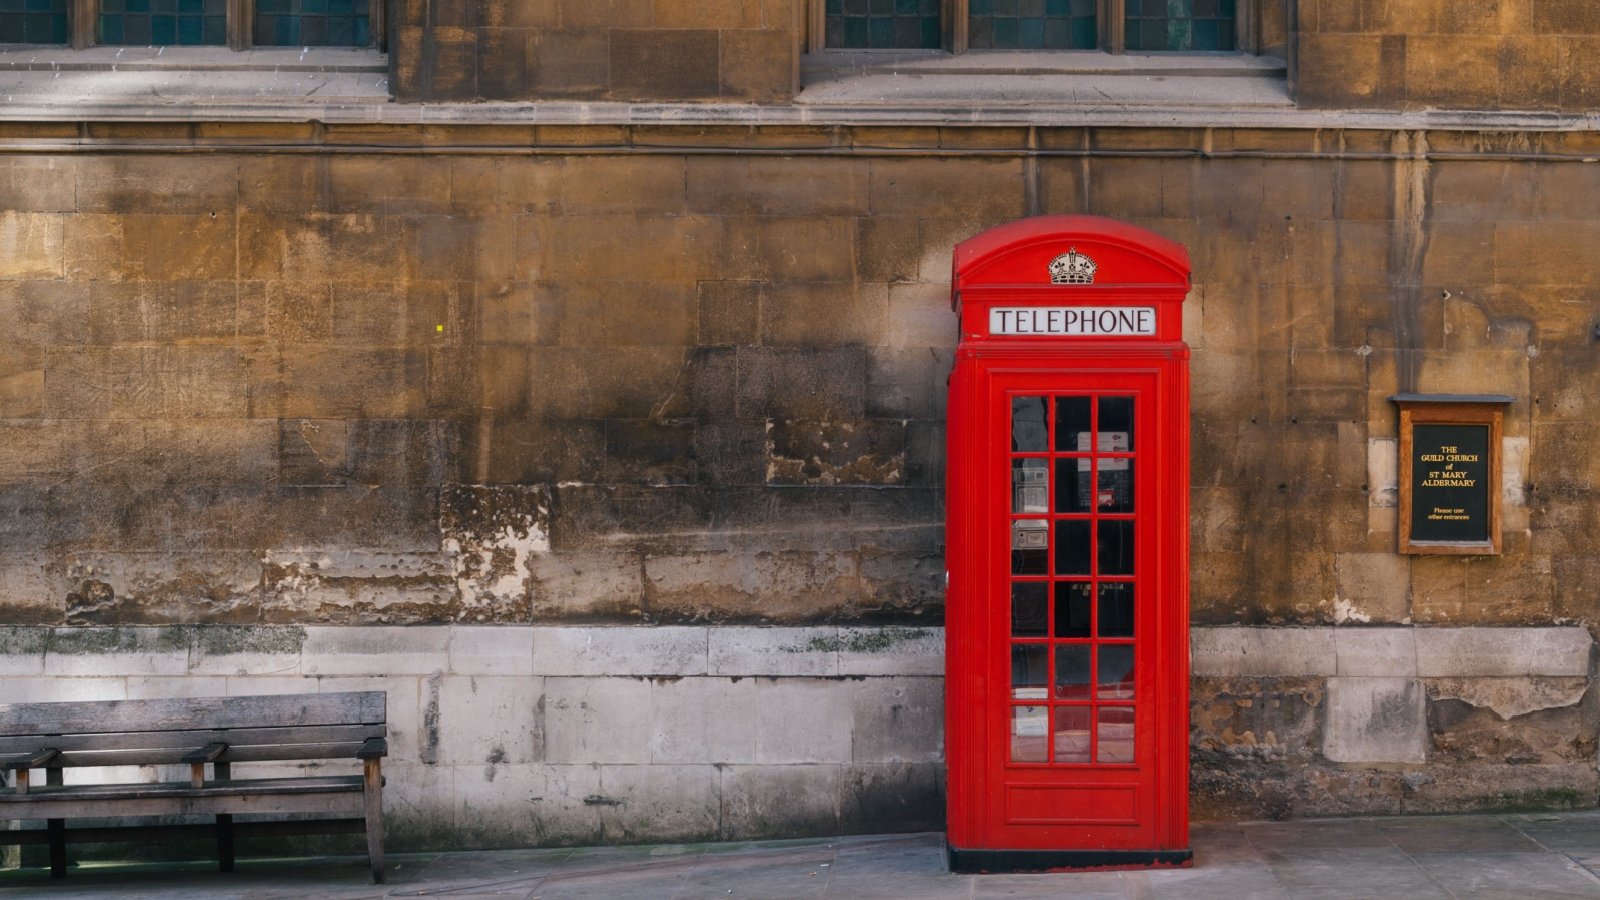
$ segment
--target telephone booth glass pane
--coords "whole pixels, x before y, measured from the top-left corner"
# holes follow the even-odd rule
[[[1056,486],[1055,511],[1059,513],[1085,513],[1090,512],[1091,497],[1089,487],[1091,479],[1091,460],[1087,458],[1064,458],[1056,460]]]
[[[1059,638],[1087,638],[1091,636],[1091,585],[1086,582],[1061,582],[1056,585],[1055,636]]]
[[[1047,647],[1042,644],[1036,645],[1013,645],[1012,650],[1012,688],[1013,699],[1042,699],[1046,696],[1047,672]]]
[[[1089,435],[1092,431],[1092,398],[1085,396],[1080,397],[1059,397],[1056,402],[1056,452],[1076,452],[1081,446],[1086,450]]]
[[[1134,569],[1133,522],[1128,520],[1102,520],[1098,524],[1098,551],[1099,575],[1133,575]]]
[[[1097,680],[1097,699],[1130,700],[1134,698],[1134,649],[1132,645],[1115,645],[1101,644],[1098,649]]]
[[[1134,442],[1134,397],[1101,397],[1099,405],[1099,428],[1103,451],[1112,449],[1105,444],[1124,443],[1124,447],[1118,448],[1120,452],[1131,452],[1135,449]]]
[[[1047,636],[1048,602],[1049,584],[1042,582],[1019,582],[1012,585],[1012,633],[1014,637],[1035,637],[1042,638]]]
[[[1023,520],[1012,523],[1012,572],[1018,575],[1045,575],[1048,570],[1048,531],[1041,520]]]
[[[1090,646],[1086,644],[1057,646],[1056,651],[1056,699],[1088,699],[1090,676]]]
[[[1056,711],[1055,751],[1054,761],[1058,763],[1087,763],[1091,761],[1090,727],[1091,709],[1086,706],[1057,706]]]
[[[1098,609],[1099,623],[1098,634],[1102,637],[1132,637],[1134,633],[1134,587],[1133,583],[1104,582],[1099,585]]]
[[[1130,513],[1134,511],[1133,474],[1134,460],[1123,458],[1103,458],[1098,461],[1098,475],[1095,502],[1097,511],[1112,513]]]
[[[1021,459],[1013,462],[1013,513],[1049,513],[1048,501],[1049,493],[1048,487],[1049,463],[1043,459]]]
[[[1043,706],[1017,706],[1011,708],[1011,757],[1013,762],[1047,762],[1048,707]]]
[[[1012,448],[1014,452],[1046,452],[1048,448],[1047,401],[1042,397],[1013,397],[1012,402]]]
[[[1134,708],[1130,706],[1103,706],[1098,709],[1096,760],[1102,763],[1128,763],[1134,760]]]
[[[1090,522],[1086,520],[1066,520],[1058,523],[1056,537],[1056,575],[1090,575]]]

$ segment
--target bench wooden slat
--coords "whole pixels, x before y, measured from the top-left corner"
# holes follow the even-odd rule
[[[32,735],[0,737],[0,757],[31,752],[45,744],[65,752],[83,749],[110,750],[132,750],[174,748],[197,748],[216,742],[226,743],[231,746],[362,742],[369,738],[386,736],[387,728],[382,724],[357,724],[270,728],[219,728],[91,734]]]
[[[309,744],[258,745],[241,747],[229,746],[219,762],[262,762],[296,760],[312,760],[357,759],[356,753],[365,745],[361,742],[343,741],[337,742]],[[67,768],[113,766],[181,765],[188,750],[182,748],[168,748],[159,750],[121,751],[77,751],[63,754],[51,764]]]
[[[153,825],[120,825],[65,829],[65,838],[70,843],[117,843],[135,840],[159,839],[176,840],[202,840],[215,837],[215,824],[157,824]],[[365,820],[360,818],[236,822],[231,824],[236,836],[249,838],[290,836],[313,834],[359,834],[365,830]],[[0,845],[42,845],[49,841],[48,829],[22,829],[11,831],[0,830]]]
[[[212,782],[198,788],[183,782],[163,782],[105,785],[78,785],[35,787],[29,795],[0,795],[0,809],[6,803],[26,804],[54,798],[68,797],[84,800],[119,800],[133,798],[172,798],[222,796],[246,794],[273,795],[314,793],[334,791],[361,791],[364,779],[357,775],[250,779],[233,782]]]
[[[194,797],[136,797],[117,800],[114,805],[103,799],[86,800],[72,797],[50,797],[32,793],[33,802],[14,810],[0,804],[0,810],[11,819],[74,819],[141,816],[173,816],[239,814],[288,814],[303,813],[349,817],[365,815],[365,801],[361,790],[330,790],[319,792],[266,795],[252,793]]]
[[[386,694],[381,691],[322,694],[265,695],[173,699],[6,704],[0,705],[0,736],[43,734],[92,734],[193,729],[200,722],[211,728],[316,726],[384,723],[386,719]]]
[[[51,747],[37,748],[30,752],[6,759],[0,767],[10,771],[41,768],[55,760],[60,754],[59,748]]]

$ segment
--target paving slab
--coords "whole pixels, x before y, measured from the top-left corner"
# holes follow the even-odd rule
[[[56,900],[270,900],[416,898],[551,900],[800,900],[954,900],[1052,898],[1138,900],[1350,900],[1403,897],[1407,900],[1482,898],[1598,898],[1600,889],[1600,810],[1580,813],[1377,818],[1196,824],[1191,833],[1197,863],[1191,869],[1027,875],[952,875],[944,867],[944,834],[930,833],[771,841],[390,854],[385,885],[367,884],[365,860],[352,857],[241,860],[235,873],[217,873],[212,862],[86,863],[73,866],[67,878],[53,881],[42,868],[0,870],[0,899],[46,897]]]

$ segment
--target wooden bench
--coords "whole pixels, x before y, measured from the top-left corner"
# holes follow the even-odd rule
[[[46,820],[45,829],[0,830],[0,844],[47,844],[53,877],[65,876],[67,844],[166,838],[216,838],[220,869],[233,870],[235,837],[365,832],[374,884],[383,882],[381,760],[386,754],[386,695],[383,691],[181,699],[0,704],[0,820]],[[233,778],[232,763],[319,760],[360,760],[363,774]],[[138,783],[90,783],[95,779],[75,776],[73,785],[64,784],[64,768],[186,765],[188,780]],[[68,828],[69,820],[122,817],[209,817],[201,824],[137,824]],[[235,821],[236,814],[312,814],[313,818]],[[14,775],[13,789],[5,790],[7,773]],[[43,785],[32,774],[43,769]]]

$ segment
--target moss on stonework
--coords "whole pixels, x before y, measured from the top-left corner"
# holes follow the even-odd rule
[[[53,629],[49,638],[48,649],[51,654],[85,655],[137,653],[187,652],[191,642],[190,631],[195,626],[158,626],[152,627],[117,626],[113,627],[86,627]]]
[[[846,652],[865,653],[882,652],[899,643],[921,639],[929,634],[928,630],[911,628],[883,628],[870,631],[857,631],[848,635],[818,636],[803,644],[784,648],[785,652]]]
[[[202,655],[221,655],[251,653],[260,654],[295,654],[301,651],[305,638],[305,629],[300,626],[193,626],[193,648]]]
[[[9,626],[0,626],[0,654],[19,656],[43,654],[51,632],[48,627]]]
[[[1568,788],[1550,788],[1502,795],[1486,799],[1475,806],[1475,811],[1502,813],[1530,813],[1592,809],[1597,799],[1594,795]]]

